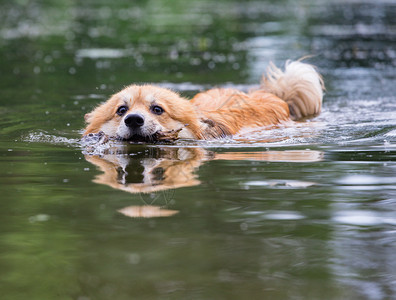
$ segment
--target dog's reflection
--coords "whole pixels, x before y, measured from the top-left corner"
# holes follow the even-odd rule
[[[109,185],[114,188],[133,193],[150,193],[165,190],[198,185],[200,182],[197,178],[194,172],[206,158],[206,153],[204,150],[195,148],[148,148],[140,152],[127,154],[106,154],[99,156],[85,155],[86,160],[98,167],[103,173],[98,175],[93,181],[96,183]]]
[[[159,146],[150,148],[140,148],[140,151],[125,151],[128,153],[112,153],[97,155],[85,155],[87,161],[97,166],[102,173],[95,177],[94,182],[107,185],[113,188],[135,194],[136,193],[145,194],[199,185],[200,181],[195,173],[201,165],[207,161],[214,160],[244,160],[278,162],[315,162],[323,159],[323,152],[310,150],[259,151],[249,152],[217,152],[195,147],[166,147]],[[143,206],[132,206],[124,208],[118,211],[129,217],[161,217],[174,215],[179,211],[166,209],[162,207],[151,205]]]

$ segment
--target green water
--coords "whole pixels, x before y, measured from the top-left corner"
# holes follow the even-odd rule
[[[0,1],[0,192],[0,299],[366,299],[392,299],[396,297],[396,147],[396,54],[395,50],[396,4],[392,1],[198,1],[44,1]],[[188,97],[201,90],[215,86],[230,86],[247,90],[256,84],[270,60],[281,66],[286,59],[296,59],[308,54],[315,55],[309,61],[318,66],[327,86],[323,114],[310,122],[253,134],[243,141],[232,139],[211,142],[179,141],[172,145],[115,145],[110,149],[86,149],[78,143],[84,114],[128,84],[150,82],[174,89]]]

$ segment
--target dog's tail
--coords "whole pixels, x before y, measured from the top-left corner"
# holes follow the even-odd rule
[[[288,104],[290,112],[290,116],[292,120],[297,120],[315,116],[319,114],[321,110],[324,86],[324,84],[321,76],[312,65],[298,61],[289,61],[286,62],[284,71],[278,68],[272,62],[267,69],[266,75],[263,76],[260,89],[273,94],[284,100]]]

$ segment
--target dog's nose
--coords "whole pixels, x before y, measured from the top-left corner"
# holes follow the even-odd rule
[[[127,126],[131,128],[137,128],[141,127],[144,123],[144,117],[138,114],[129,114],[125,119],[124,121]]]

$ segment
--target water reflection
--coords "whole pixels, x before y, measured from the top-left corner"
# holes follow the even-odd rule
[[[133,194],[145,194],[194,186],[202,184],[196,173],[200,166],[208,161],[217,160],[233,161],[240,160],[275,162],[292,162],[296,163],[307,162],[317,162],[323,160],[323,152],[312,150],[254,151],[246,152],[237,151],[219,152],[193,147],[163,147],[162,146],[131,153],[127,151],[113,151],[106,154],[96,155],[85,155],[85,159],[97,167],[102,173],[93,178],[93,182],[104,185]],[[143,206],[131,206],[122,209],[118,212],[130,217],[159,217],[176,215],[177,211],[150,204]],[[246,185],[268,185],[275,186],[280,185],[295,188],[305,188],[315,184],[314,182],[307,182],[292,180],[282,180],[267,182],[262,181],[246,183]]]
[[[205,159],[206,151],[196,148],[153,148],[149,152],[133,153],[132,157],[129,153],[97,155],[85,155],[86,160],[98,167],[103,173],[96,176],[94,180],[95,183],[104,184],[116,189],[122,190],[131,193],[150,193],[165,190],[193,186],[200,184],[194,172],[201,164]]]
[[[142,206],[131,206],[123,208],[117,211],[119,212],[126,216],[135,218],[137,217],[146,218],[161,217],[165,217],[172,216],[178,213],[178,211],[176,210],[165,209],[158,206],[150,205],[146,205]]]

